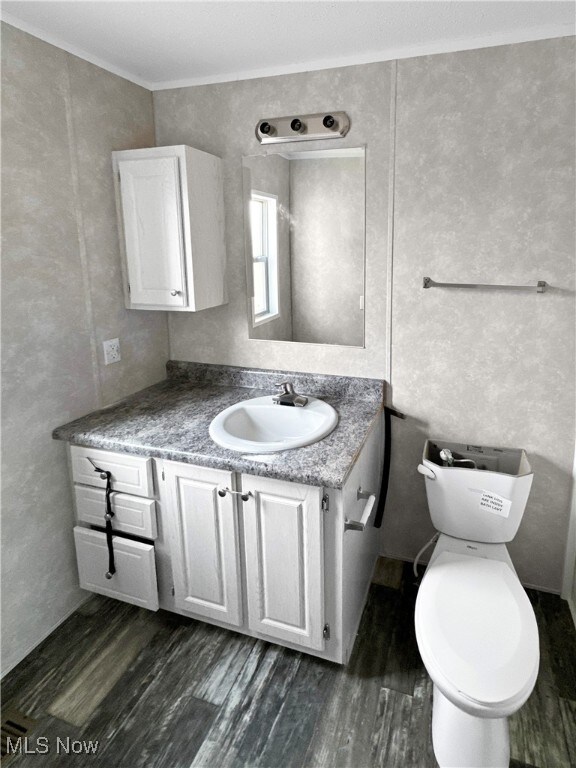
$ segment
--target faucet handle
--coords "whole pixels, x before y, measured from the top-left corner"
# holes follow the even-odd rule
[[[292,383],[290,382],[284,382],[278,385],[279,386],[283,388],[283,390],[282,394],[294,394],[294,387]]]

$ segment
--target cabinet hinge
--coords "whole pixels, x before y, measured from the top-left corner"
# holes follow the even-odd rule
[[[163,468],[162,470],[162,474],[161,472],[162,478],[162,480],[165,480],[165,473]]]
[[[128,284],[127,289],[128,287],[128,293],[131,294],[131,287],[129,283]]]
[[[326,512],[329,510],[329,498],[328,494],[324,494],[322,498],[322,501],[321,506],[323,511]]]
[[[323,633],[323,637],[326,641],[330,639],[330,627],[329,623],[324,624]]]
[[[172,596],[176,595],[175,594],[175,590],[174,586],[172,586],[171,591]]]

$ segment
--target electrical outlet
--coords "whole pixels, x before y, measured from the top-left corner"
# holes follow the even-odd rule
[[[117,338],[115,339],[110,339],[103,342],[104,356],[104,361],[106,365],[121,361],[121,356],[119,339]]]

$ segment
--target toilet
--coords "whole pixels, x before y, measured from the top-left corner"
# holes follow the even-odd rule
[[[418,470],[424,476],[431,519],[439,536],[418,592],[415,611],[415,629],[420,655],[433,684],[432,736],[434,752],[440,768],[508,768],[510,756],[508,718],[526,702],[535,685],[539,664],[539,639],[534,611],[516,573],[506,547],[516,534],[525,510],[533,475],[524,450],[488,448],[438,440],[427,440]]]

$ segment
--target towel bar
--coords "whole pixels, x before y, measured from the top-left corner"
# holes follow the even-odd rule
[[[452,288],[491,288],[513,290],[536,290],[537,293],[544,293],[549,284],[545,281],[538,281],[536,286],[524,285],[494,284],[483,284],[451,283],[437,282],[429,277],[423,277],[423,288],[439,287]]]

